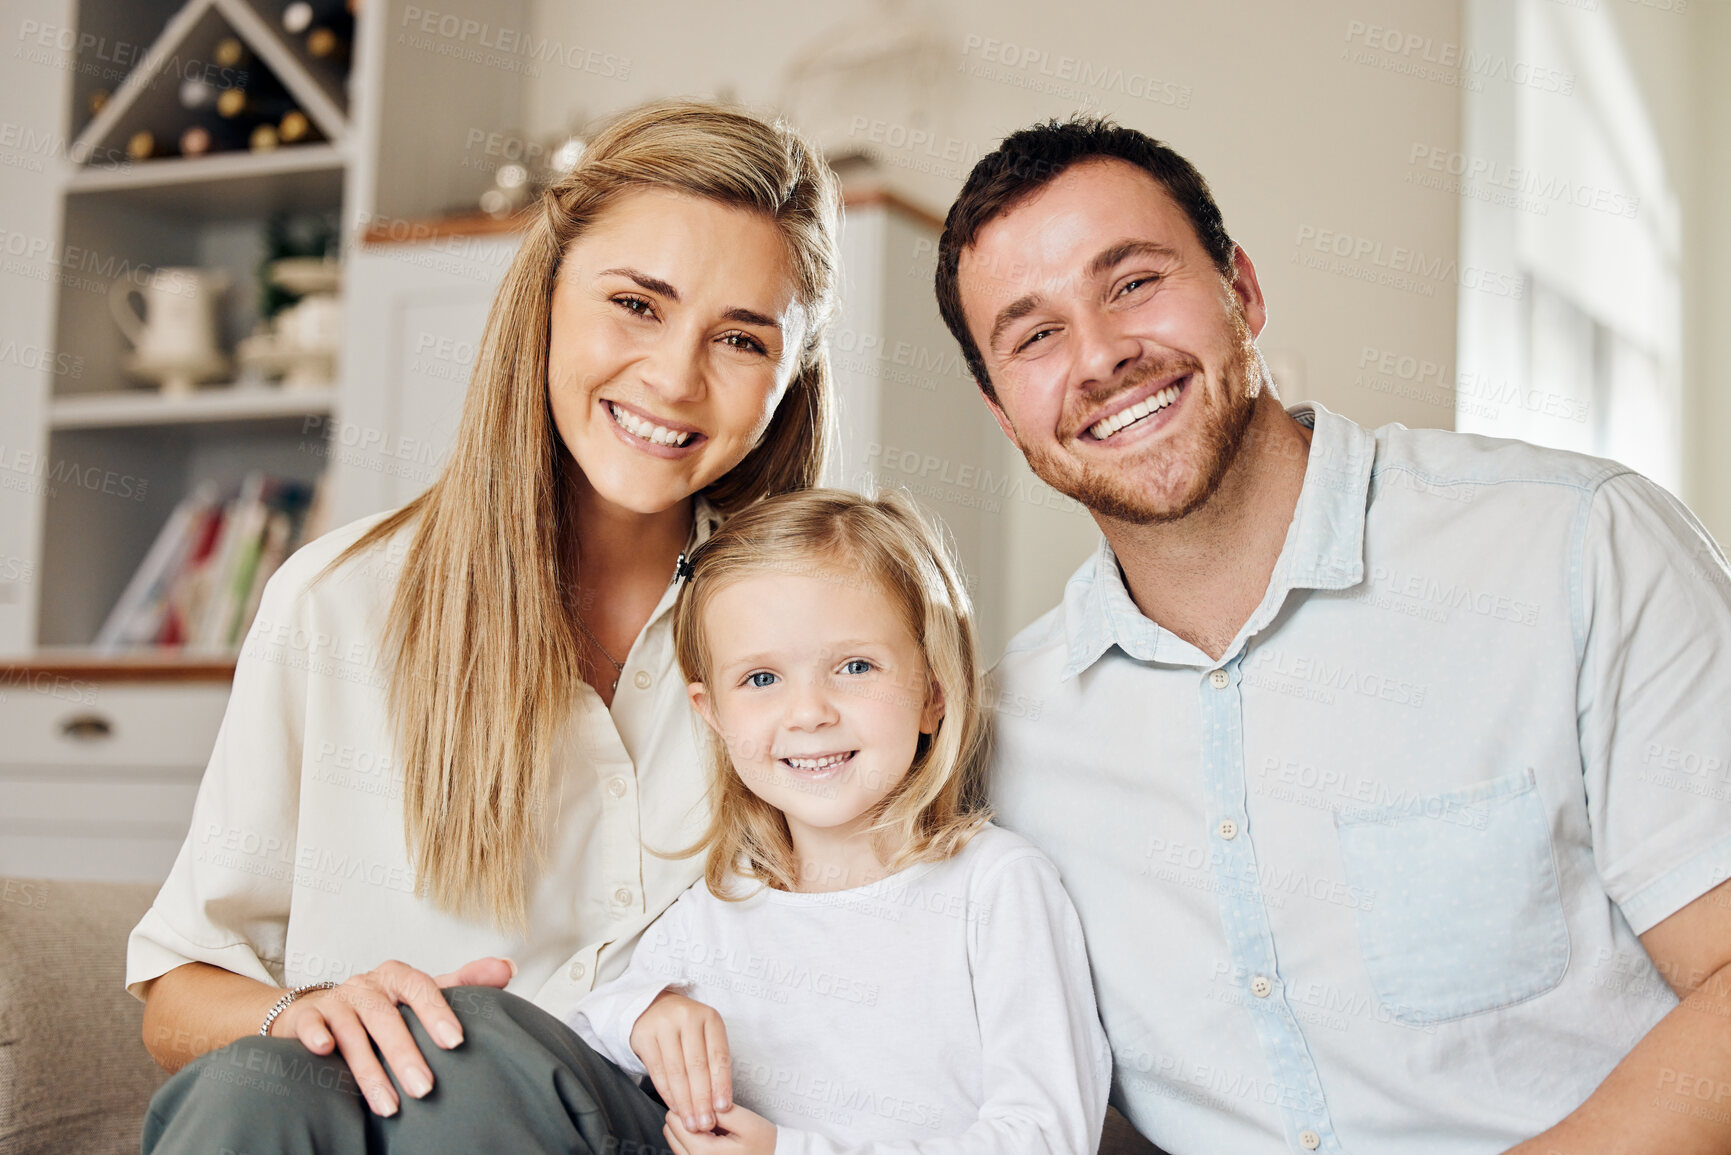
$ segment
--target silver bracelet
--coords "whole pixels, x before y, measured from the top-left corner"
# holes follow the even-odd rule
[[[299,986],[289,991],[278,1000],[266,1016],[258,1032],[259,1036],[268,1036],[272,1023],[298,998],[304,994],[315,991],[333,989],[340,984],[330,981],[325,981]]]

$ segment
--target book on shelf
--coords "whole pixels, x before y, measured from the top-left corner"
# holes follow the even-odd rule
[[[207,654],[233,653],[251,625],[265,585],[278,566],[320,526],[313,512],[316,486],[252,472],[235,491],[226,492],[210,482],[200,483],[177,505],[98,633],[95,645],[100,652],[166,647]]]

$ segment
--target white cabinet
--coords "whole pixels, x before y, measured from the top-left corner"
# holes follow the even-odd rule
[[[162,683],[94,682],[73,670],[19,666],[7,672],[0,695],[0,797],[0,876],[159,882],[166,876],[187,831],[199,781],[210,755],[230,692],[224,680]]]

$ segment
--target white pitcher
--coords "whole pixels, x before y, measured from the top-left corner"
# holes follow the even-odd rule
[[[110,303],[115,320],[136,349],[126,366],[132,374],[161,382],[164,394],[190,393],[200,381],[225,374],[230,366],[220,347],[217,306],[230,281],[225,271],[189,267],[158,267],[142,287],[125,277],[111,286]],[[136,294],[144,308],[141,315],[131,301]]]

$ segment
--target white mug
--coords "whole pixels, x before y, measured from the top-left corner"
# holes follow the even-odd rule
[[[157,268],[142,287],[128,277],[117,281],[111,286],[110,305],[116,322],[135,347],[139,363],[189,363],[222,360],[216,311],[220,296],[228,288],[229,280],[224,271],[185,267]],[[135,294],[144,306],[142,316],[130,301]]]

